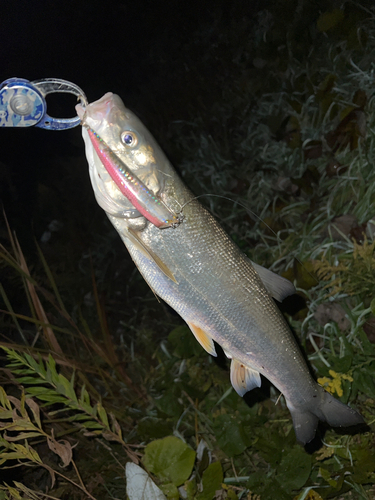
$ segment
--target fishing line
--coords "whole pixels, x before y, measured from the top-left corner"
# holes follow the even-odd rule
[[[181,211],[182,211],[184,207],[193,201],[199,198],[204,197],[214,197],[224,199],[232,202],[244,208],[249,215],[252,215],[265,225],[273,234],[278,240],[279,244],[282,241],[277,233],[259,216],[240,201],[233,199],[223,195],[211,194],[203,194],[196,196],[191,199],[187,202],[181,206]]]
[[[253,216],[266,226],[272,234],[276,237],[278,244],[283,243],[280,237],[263,219],[241,202],[239,201],[223,195],[211,194],[202,194],[194,197],[181,206],[181,213],[183,208],[195,200],[204,197],[214,197],[224,199],[236,204],[240,206],[245,209],[248,214]],[[312,277],[319,284],[319,280],[309,271],[308,271],[304,265],[298,257],[294,257],[297,261],[310,277]]]

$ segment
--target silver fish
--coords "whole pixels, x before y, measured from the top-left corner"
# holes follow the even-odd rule
[[[297,440],[303,444],[313,440],[319,419],[334,427],[350,426],[365,423],[359,413],[337,400],[316,383],[284,318],[271,297],[280,301],[295,291],[293,285],[287,280],[250,261],[234,243],[209,212],[201,206],[177,175],[153,137],[136,116],[126,108],[119,97],[108,92],[100,99],[84,108],[79,104],[76,109],[84,125],[83,132],[90,175],[97,202],[104,210],[121,237],[140,272],[153,291],[179,313],[203,347],[211,355],[216,356],[214,341],[220,344],[231,363],[231,383],[241,397],[248,391],[261,385],[260,373],[271,381],[284,396],[292,417]],[[111,150],[172,213],[179,215],[183,206],[183,219],[174,227],[159,228],[141,214],[119,190],[98,157],[88,134],[87,127],[95,131]],[[131,148],[121,139],[129,135],[135,139]]]

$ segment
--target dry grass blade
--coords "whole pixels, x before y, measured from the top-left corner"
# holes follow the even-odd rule
[[[96,306],[105,348],[103,349],[94,343],[93,346],[97,353],[103,357],[111,367],[117,371],[128,387],[136,393],[139,397],[144,398],[144,392],[134,385],[133,382],[124,369],[117,355],[107,323],[106,314],[102,302],[100,301],[94,272],[92,265],[91,264],[92,282]]]
[[[54,293],[54,297],[55,297],[57,301],[61,311],[60,311],[67,319],[70,318],[70,317],[66,309],[60,294],[54,278],[49,266],[46,260],[42,251],[36,241],[35,242],[40,259],[42,263],[50,284],[52,288]]]
[[[6,307],[7,307],[8,311],[0,311],[4,313],[9,313],[12,317],[13,321],[20,336],[25,344],[26,345],[28,345],[28,342],[21,327],[19,321],[18,323],[17,315],[14,311],[6,293],[6,292],[1,283],[0,284],[0,293],[4,302]]]
[[[64,358],[63,352],[57,340],[52,328],[48,324],[48,319],[43,307],[40,301],[34,285],[30,279],[26,279],[26,283],[35,311],[37,316],[41,322],[43,322],[42,330],[44,334],[44,337],[53,353],[57,354],[61,357]],[[31,277],[30,276],[29,270],[25,259],[23,253],[16,236],[14,236],[15,244],[16,244],[17,258],[21,268],[27,277]]]
[[[30,297],[33,308],[37,317],[41,323],[41,327],[46,341],[53,352],[63,357],[63,352],[58,342],[52,329],[48,324],[48,319],[42,304],[40,301],[35,287],[36,283],[31,276],[23,253],[16,235],[12,233],[5,214],[4,212],[4,217],[6,224],[10,241],[12,246],[15,257],[14,259],[2,246],[4,252],[3,257],[5,261],[12,265],[19,272],[21,272],[23,278]],[[8,308],[11,313],[12,315],[12,309]]]

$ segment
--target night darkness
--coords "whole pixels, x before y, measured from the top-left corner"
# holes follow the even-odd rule
[[[265,7],[264,1],[236,2],[215,1],[201,2],[105,1],[99,0],[88,2],[54,2],[42,0],[37,2],[6,3],[2,8],[1,81],[15,76],[33,81],[41,78],[56,77],[71,81],[83,88],[90,102],[96,100],[106,92],[113,91],[121,96],[126,105],[138,113],[168,153],[174,155],[163,142],[163,129],[173,119],[188,119],[195,107],[209,99],[220,98],[220,87],[213,92],[218,72],[221,72],[220,61],[213,61],[201,70],[199,85],[192,70],[204,55],[208,46],[198,46],[188,59],[181,57],[182,50],[202,30],[211,33],[207,40],[208,44],[214,43],[218,32],[233,19],[247,18],[251,20],[255,16],[260,3]],[[33,233],[39,238],[50,218],[58,217],[57,206],[53,214],[43,213],[43,209],[36,210],[42,185],[54,189],[57,205],[59,200],[66,206],[69,201],[66,183],[61,184],[61,169],[57,163],[85,154],[79,128],[62,132],[52,132],[30,128],[16,129],[1,129],[1,197],[9,220],[22,242],[28,246]],[[52,116],[74,116],[75,98],[67,96],[56,95],[48,98],[48,113]],[[92,203],[93,199],[86,172],[82,172],[80,189],[84,195],[85,203]]]
[[[199,116],[203,116],[207,132],[220,139],[226,124],[217,119],[214,108],[223,102],[225,92],[238,77],[238,65],[232,63],[241,42],[225,44],[220,41],[225,30],[235,33],[237,24],[242,26],[241,39],[245,44],[258,11],[266,7],[265,2],[256,0],[250,2],[215,0],[204,2],[101,1],[85,2],[51,2],[46,0],[35,2],[26,1],[5,5],[0,23],[3,35],[1,47],[2,63],[1,82],[14,76],[31,81],[44,78],[59,78],[73,82],[83,89],[89,101],[93,102],[109,91],[117,93],[128,107],[136,113],[153,134],[177,170],[185,155],[176,144],[169,126],[175,121],[193,122]],[[89,176],[80,127],[64,131],[50,131],[27,126],[27,128],[0,128],[0,199],[10,227],[16,234],[30,267],[38,269],[41,265],[36,243],[40,245],[50,267],[74,307],[91,288],[91,271],[86,257],[93,254],[93,267],[104,293],[113,299],[116,290],[125,288],[128,295],[151,293],[134,266],[129,255],[104,213],[95,200]],[[47,112],[51,116],[68,118],[75,115],[76,98],[70,95],[54,94],[47,96]],[[27,307],[17,288],[11,286],[12,277],[6,272],[2,281],[8,287],[13,305],[27,313]],[[8,231],[1,216],[0,242],[9,249]],[[134,314],[124,306],[127,301],[119,296],[114,309]],[[49,227],[52,221],[57,221],[57,231],[51,233]],[[46,233],[50,235],[48,242],[43,241]],[[162,314],[164,309],[158,306],[157,310]],[[191,178],[187,183],[192,190]]]
[[[373,424],[375,394],[374,341],[375,323],[373,283],[368,284],[357,261],[358,295],[349,287],[328,294],[329,285],[342,286],[339,266],[354,265],[356,249],[368,252],[366,230],[374,228],[374,155],[373,150],[375,30],[374,0],[192,0],[188,2],[173,0],[15,0],[2,3],[0,14],[0,83],[14,76],[32,81],[50,77],[70,81],[82,88],[91,103],[110,91],[118,95],[149,129],[188,188],[201,198],[236,244],[251,259],[294,281],[298,290],[279,306],[289,316],[314,376],[326,379],[341,399],[354,403]],[[193,471],[192,488],[203,483],[209,460],[218,461],[227,485],[220,498],[237,498],[230,488],[234,478],[241,480],[235,488],[263,498],[295,498],[296,490],[306,487],[304,498],[317,483],[324,498],[341,497],[352,487],[356,491],[375,477],[374,432],[358,435],[350,442],[337,439],[315,459],[310,453],[327,430],[323,428],[308,453],[296,443],[289,412],[267,383],[244,396],[250,412],[235,392],[229,393],[228,360],[219,345],[215,360],[202,351],[181,318],[149,288],[105,213],[97,204],[90,181],[80,125],[72,130],[52,131],[36,128],[0,128],[0,209],[0,275],[1,347],[37,355],[47,367],[50,352],[55,358],[58,373],[74,380],[82,399],[96,411],[81,410],[98,422],[100,407],[116,418],[127,444],[141,458],[146,443],[158,438],[182,436],[191,447],[207,437],[207,446]],[[44,407],[48,428],[77,445],[73,454],[85,484],[101,498],[124,498],[123,465],[132,456],[117,438],[100,449],[96,437],[105,438],[107,422],[95,435],[59,413],[62,402],[74,418],[75,403],[50,399],[59,412],[48,414],[48,401],[31,392]],[[39,477],[32,467],[0,468],[0,498],[3,480],[26,479],[25,484],[48,491],[51,484],[47,469]],[[77,99],[71,95],[47,95],[47,112],[51,117],[74,117]],[[0,351],[0,387],[21,398],[16,374],[3,370],[9,356]],[[38,449],[46,459],[59,459],[38,436]],[[72,486],[59,480],[61,498],[84,498],[71,494]],[[351,324],[350,334],[340,327],[333,304],[342,309],[342,320]],[[79,434],[64,434],[72,422]],[[13,244],[12,233],[16,234],[22,252]],[[77,478],[70,464],[63,472]],[[31,279],[26,280],[23,262],[27,263]],[[331,229],[341,220],[339,236]],[[278,335],[267,331],[273,346]],[[232,308],[236,315],[244,302]],[[46,378],[34,383],[47,386]],[[343,382],[343,396],[336,388]],[[163,485],[181,486],[183,481]],[[242,482],[248,473],[251,483]],[[224,285],[217,300],[226,293]]]

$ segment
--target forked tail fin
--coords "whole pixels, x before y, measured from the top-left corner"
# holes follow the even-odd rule
[[[304,445],[309,442],[314,438],[319,419],[320,420],[326,422],[333,427],[348,427],[365,423],[364,419],[358,412],[334,398],[333,396],[317,385],[317,398],[311,399],[310,404],[306,404],[302,407],[298,407],[288,404],[292,417],[297,440]]]

